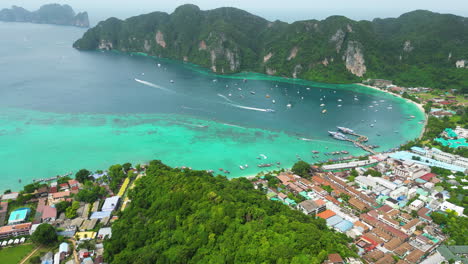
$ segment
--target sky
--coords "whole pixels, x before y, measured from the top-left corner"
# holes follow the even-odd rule
[[[5,8],[14,5],[21,6],[32,11],[47,3],[66,3],[70,5],[77,11],[88,11],[91,19],[94,23],[112,16],[120,18],[124,18],[154,11],[162,11],[170,13],[178,6],[187,3],[196,4],[203,10],[226,6],[235,7],[248,11],[272,21],[277,19],[288,22],[309,19],[323,19],[332,15],[343,15],[356,20],[371,20],[375,18],[397,17],[403,13],[419,9],[423,9],[443,13],[450,13],[462,16],[468,17],[468,0],[351,0],[237,0],[0,0],[0,8]]]

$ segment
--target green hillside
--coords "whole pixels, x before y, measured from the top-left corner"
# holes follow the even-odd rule
[[[147,171],[147,176],[140,179],[130,194],[131,203],[112,227],[112,238],[105,243],[105,259],[110,263],[286,263],[321,263],[327,258],[329,253],[340,253],[343,257],[356,255],[347,246],[351,239],[342,234],[329,230],[323,219],[316,220],[286,206],[281,203],[268,200],[262,192],[253,189],[252,184],[245,178],[228,180],[222,176],[214,177],[204,172],[175,169],[170,168],[158,161],[152,161]]]
[[[73,46],[81,50],[112,49],[130,52],[143,52],[152,55],[194,63],[208,68],[217,73],[229,73],[248,71],[333,83],[348,83],[370,78],[392,79],[399,85],[466,89],[468,85],[468,19],[452,15],[434,13],[420,10],[404,14],[398,18],[378,19],[371,21],[356,21],[340,16],[333,16],[321,21],[315,20],[300,21],[290,24],[279,21],[272,22],[235,8],[220,8],[203,12],[195,5],[182,5],[171,14],[157,12],[130,18],[124,21],[112,18],[102,22],[84,34],[83,38],[77,41]]]

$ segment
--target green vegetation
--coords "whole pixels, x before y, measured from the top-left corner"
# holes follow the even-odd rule
[[[338,253],[344,257],[356,255],[347,245],[351,240],[344,235],[328,229],[324,220],[314,219],[277,202],[269,201],[261,190],[254,190],[249,180],[242,178],[229,180],[221,176],[214,177],[203,171],[173,169],[157,161],[152,161],[147,171],[147,175],[136,182],[136,187],[129,192],[129,197],[132,201],[125,211],[121,212],[119,219],[113,225],[113,237],[105,243],[105,259],[110,263],[295,263],[322,263],[329,253]]]
[[[17,264],[35,248],[36,247],[32,244],[25,244],[27,245],[22,245],[0,249],[0,259],[2,264]]]
[[[91,172],[85,169],[81,169],[75,174],[75,178],[78,182],[83,183],[91,179],[90,178]]]
[[[372,169],[368,169],[364,174],[365,175],[370,175],[374,177],[381,177],[382,175],[383,174],[378,171]]]
[[[88,203],[92,203],[101,198],[105,197],[107,193],[106,189],[105,188],[93,183],[88,181],[79,192],[75,195],[75,200],[80,201]]]
[[[80,206],[78,201],[73,201],[71,205],[72,206],[67,207],[65,212],[65,216],[70,219],[77,217],[77,210],[79,209],[79,205]]]
[[[41,245],[48,246],[53,244],[57,242],[58,240],[55,228],[52,225],[45,223],[41,224],[40,224],[31,236],[31,240],[35,243]]]
[[[353,83],[372,78],[380,78],[392,80],[398,85],[409,86],[423,86],[437,88],[456,88],[461,94],[468,93],[468,78],[467,69],[456,67],[456,61],[468,59],[468,25],[465,18],[452,15],[441,14],[420,10],[404,14],[397,18],[368,21],[356,21],[340,16],[332,16],[322,21],[314,20],[300,21],[290,24],[279,21],[272,22],[235,8],[222,8],[206,11],[202,11],[195,5],[184,5],[179,7],[171,14],[157,12],[130,18],[124,21],[114,18],[107,19],[85,33],[83,37],[74,43],[74,47],[82,50],[109,49],[128,52],[141,53],[189,62],[213,69],[218,73],[230,73],[248,71],[291,77],[295,75],[299,78],[330,83]],[[355,58],[362,56],[363,60],[362,64]],[[404,95],[413,100],[418,100],[410,95]]]
[[[295,163],[292,168],[292,172],[295,174],[300,176],[304,178],[311,178],[310,171],[310,164],[302,160]]]
[[[450,245],[468,245],[468,236],[465,235],[468,233],[468,217],[462,217],[456,216],[456,212],[449,212],[445,213],[432,212],[431,216],[434,222],[438,224],[443,226],[442,230],[450,236],[446,243]]]

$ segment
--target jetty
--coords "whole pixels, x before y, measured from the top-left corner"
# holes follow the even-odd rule
[[[39,182],[39,183],[42,182],[48,182],[60,179],[60,178],[65,177],[72,175],[72,172],[69,172],[63,175],[58,175],[53,177],[47,178],[33,179],[33,181],[34,183]]]
[[[375,155],[377,152],[373,150],[373,148],[372,147],[365,144],[363,143],[368,141],[368,137],[357,133],[353,130],[348,128],[342,127],[338,127],[338,128],[342,133],[350,135],[357,137],[357,139],[353,139],[348,137],[337,138],[340,140],[348,141],[354,143],[355,146],[360,148]]]

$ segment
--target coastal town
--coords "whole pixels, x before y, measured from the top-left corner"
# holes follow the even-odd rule
[[[456,244],[444,229],[447,224],[443,217],[466,217],[466,193],[468,189],[468,158],[455,154],[451,151],[465,148],[468,129],[457,126],[453,128],[445,128],[432,142],[436,145],[431,147],[419,144],[384,153],[374,153],[367,157],[351,160],[335,160],[315,165],[300,161],[290,170],[265,171],[250,179],[255,189],[263,191],[267,198],[317,219],[322,219],[329,228],[345,234],[354,240],[350,246],[355,248],[360,258],[343,258],[338,254],[330,254],[326,263],[395,263],[399,264],[420,263],[467,263],[468,246]],[[138,179],[145,176],[145,164],[132,167],[129,163],[122,165],[114,165],[107,171],[90,172],[82,169],[72,180],[71,174],[36,180],[19,192],[6,191],[1,197],[0,212],[0,253],[9,249],[27,247],[27,254],[20,256],[19,263],[36,263],[51,264],[104,263],[104,242],[112,236],[112,225],[130,202],[127,194]],[[51,225],[57,236],[57,241],[50,246],[38,245],[32,241],[35,231],[43,224]],[[431,99],[423,102],[442,109],[430,109],[429,114],[439,119],[451,112],[444,102]],[[395,87],[383,81],[374,81],[374,85],[386,85],[384,89],[391,89]],[[398,93],[414,93],[415,89],[404,89]],[[446,147],[452,154],[439,149]],[[418,89],[425,93],[428,89]]]

